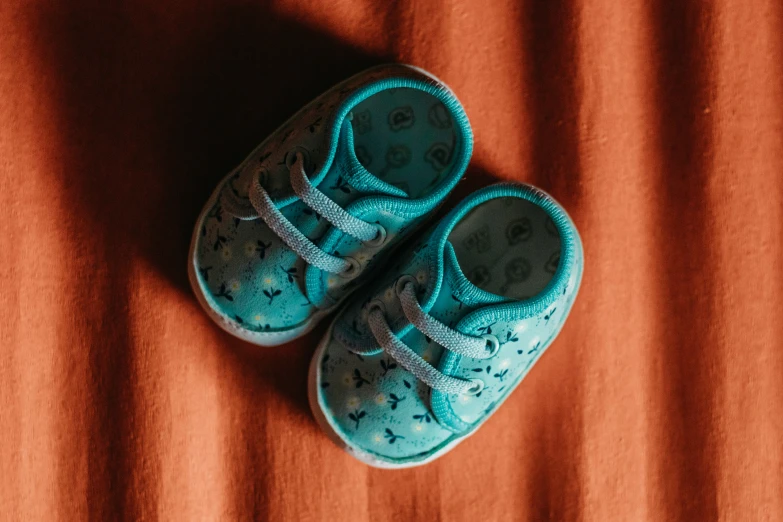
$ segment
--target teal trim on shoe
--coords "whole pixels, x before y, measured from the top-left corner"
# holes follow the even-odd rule
[[[380,91],[397,88],[412,88],[419,89],[433,96],[443,104],[454,118],[460,137],[457,141],[456,157],[452,168],[454,173],[461,173],[452,176],[424,198],[413,200],[384,196],[376,196],[360,199],[349,205],[346,209],[350,214],[369,221],[377,214],[386,212],[401,218],[419,218],[432,211],[454,188],[467,168],[473,148],[473,138],[467,116],[456,98],[441,86],[422,81],[405,78],[390,78],[367,87],[348,99],[335,120],[342,122],[352,107]],[[306,286],[309,299],[318,307],[335,305],[336,299],[328,299],[326,292],[327,274],[309,265],[306,274]],[[325,251],[333,251],[339,248],[341,240],[349,238],[341,231],[333,227],[323,238],[319,245]],[[350,176],[355,177],[356,171],[363,168],[357,161],[351,165]],[[378,190],[381,183],[376,183],[365,188]],[[329,158],[333,158],[336,148],[336,141],[333,145]]]
[[[556,272],[543,291],[531,299],[518,303],[482,308],[462,319],[456,328],[461,331],[468,332],[473,331],[479,324],[490,324],[538,315],[551,306],[562,296],[570,278],[576,256],[581,256],[581,242],[574,226],[567,214],[549,195],[535,188],[509,184],[499,184],[476,194],[475,204],[499,197],[508,196],[517,196],[536,204],[546,211],[557,227],[563,245],[560,263]],[[462,433],[478,427],[481,423],[469,424],[455,416],[447,395],[433,389],[432,398],[432,407],[435,414],[444,424],[457,433]],[[440,363],[439,369],[445,374],[453,375],[462,360],[461,356],[447,350]],[[446,229],[440,236],[444,244],[448,233],[456,222],[464,216],[470,202],[466,202],[466,206],[449,221],[443,225]],[[470,300],[474,298],[474,290],[468,292],[465,299]],[[577,269],[579,273],[578,279],[581,283],[581,264]]]
[[[540,206],[553,220],[560,235],[565,255],[561,257],[561,264],[544,291],[540,293],[534,298],[519,304],[524,313],[534,314],[551,305],[567,282],[568,275],[564,266],[571,266],[575,257],[574,245],[578,238],[573,224],[564,210],[549,195],[537,188],[527,185],[508,183],[499,183],[478,191],[462,202],[439,224],[433,236],[438,243],[431,251],[431,266],[434,273],[440,275],[443,269],[443,258],[440,254],[444,249],[450,232],[454,227],[470,210],[487,201],[503,197],[518,197]],[[467,299],[475,298],[473,293],[481,290],[472,286]]]

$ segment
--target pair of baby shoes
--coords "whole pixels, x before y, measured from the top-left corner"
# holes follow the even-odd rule
[[[263,346],[278,345],[304,335],[329,313],[343,305],[314,354],[309,373],[309,398],[315,418],[331,439],[360,460],[377,467],[398,468],[423,464],[445,453],[479,427],[500,406],[559,332],[574,302],[582,276],[583,256],[579,235],[567,214],[547,193],[523,184],[498,184],[475,192],[411,243],[407,240],[427,221],[464,174],[472,152],[472,134],[465,112],[452,92],[432,75],[413,67],[395,64],[377,67],[350,78],[311,102],[269,137],[243,163],[225,177],[206,204],[195,227],[188,261],[191,285],[204,309],[223,329],[244,340]]]

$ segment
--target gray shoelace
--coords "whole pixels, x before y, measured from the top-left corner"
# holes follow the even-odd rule
[[[430,387],[447,394],[477,394],[484,388],[484,382],[478,379],[468,380],[444,374],[426,361],[394,335],[385,317],[381,301],[374,301],[369,304],[368,323],[371,331],[381,347],[404,368]],[[443,324],[422,310],[415,293],[415,285],[410,276],[405,276],[398,281],[397,292],[406,319],[416,328],[429,338],[450,351],[469,357],[483,359],[494,356],[499,348],[499,340],[491,335],[476,337],[461,333]]]
[[[332,255],[324,251],[298,230],[278,209],[256,176],[252,180],[248,196],[258,215],[281,240],[308,263],[326,272],[338,274],[350,274],[358,269],[356,262],[351,259]],[[353,216],[312,185],[304,170],[304,162],[301,152],[296,152],[294,163],[289,168],[291,184],[295,193],[307,206],[334,226],[349,235],[363,242],[372,242],[385,233],[379,225],[368,223]]]

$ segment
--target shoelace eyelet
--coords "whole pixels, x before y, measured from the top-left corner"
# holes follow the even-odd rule
[[[500,348],[500,344],[499,340],[495,335],[489,334],[485,334],[480,336],[486,340],[486,347],[488,352],[485,358],[487,359],[495,357],[499,352]]]
[[[412,283],[415,289],[417,284],[417,280],[412,276],[408,274],[405,274],[398,279],[395,284],[395,294],[399,297],[403,291],[407,283]]]
[[[255,174],[262,187],[268,185],[270,174],[268,168],[261,166]]]
[[[351,279],[359,275],[361,266],[359,262],[355,259],[347,256],[342,258],[349,263],[349,267],[338,275],[346,279]]]
[[[383,226],[379,224],[375,224],[375,226],[378,231],[376,237],[370,240],[362,242],[364,245],[373,248],[378,248],[382,246],[386,242],[387,236],[387,231]]]
[[[465,395],[476,395],[484,390],[485,384],[483,380],[477,379],[470,379],[475,385],[462,393]]]
[[[297,155],[299,153],[302,157],[302,162],[305,172],[311,173],[311,169],[310,154],[308,150],[300,146],[296,146],[287,152],[285,159],[285,164],[289,169],[296,163]]]
[[[382,300],[376,299],[372,299],[367,305],[367,312],[368,316],[376,309],[384,315],[386,314],[386,309],[385,305]]]

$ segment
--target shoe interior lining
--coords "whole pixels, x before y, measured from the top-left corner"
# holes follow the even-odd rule
[[[486,291],[514,299],[528,299],[542,291],[553,277],[559,262],[561,247],[561,239],[553,221],[541,207],[521,198],[506,197],[487,201],[471,211],[454,227],[448,238],[453,246],[462,271],[473,284]]]
[[[433,96],[420,90],[408,88],[397,88],[379,92],[358,104],[352,111],[352,123],[355,153],[360,163],[371,173],[382,180],[404,191],[412,198],[425,197],[453,167],[458,136],[458,130],[449,112],[443,104]]]

